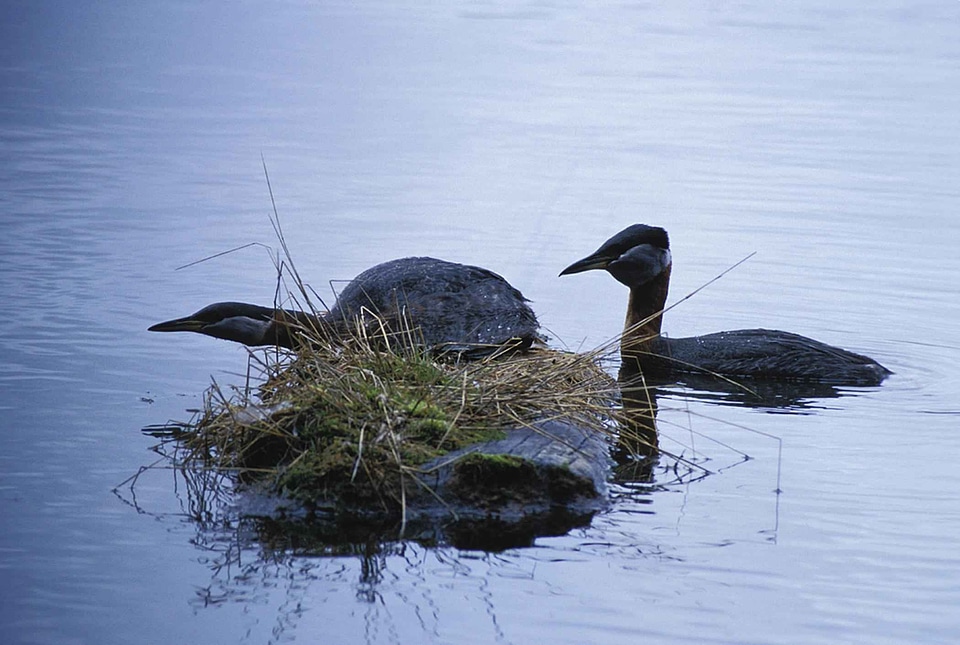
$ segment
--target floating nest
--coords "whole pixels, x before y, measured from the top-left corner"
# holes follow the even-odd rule
[[[227,393],[214,383],[206,392],[204,408],[179,436],[184,465],[234,473],[239,482],[254,483],[272,493],[297,500],[308,507],[401,511],[410,491],[424,486],[421,476],[447,454],[468,463],[484,459],[468,448],[503,439],[517,428],[534,428],[552,420],[561,420],[586,432],[612,434],[620,431],[617,383],[601,366],[608,356],[601,352],[578,354],[542,348],[517,351],[505,347],[480,360],[464,360],[461,352],[436,353],[423,350],[413,329],[390,333],[381,325],[375,334],[368,325],[345,338],[328,338],[307,329],[298,330],[304,341],[295,352],[252,353],[264,373],[261,385]],[[523,468],[522,459],[490,454],[490,463],[472,464],[474,473],[503,473],[504,464]]]

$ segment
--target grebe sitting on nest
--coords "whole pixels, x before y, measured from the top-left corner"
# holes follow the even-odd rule
[[[743,378],[804,380],[847,385],[877,385],[891,372],[872,359],[792,333],[761,329],[729,331],[688,338],[672,338],[661,336],[661,321],[668,290],[672,263],[667,232],[662,228],[637,224],[627,228],[605,242],[596,252],[564,269],[561,276],[593,269],[605,269],[618,281],[630,288],[625,330],[621,343],[621,355],[624,363],[633,361],[647,377],[661,377],[687,372],[704,373]]]
[[[425,257],[409,257],[385,262],[362,272],[345,287],[330,312],[317,316],[309,313],[234,302],[221,302],[210,305],[189,316],[152,325],[148,330],[162,332],[189,331],[253,346],[273,345],[294,349],[300,341],[299,331],[310,330],[320,333],[344,334],[355,328],[356,321],[382,323],[392,334],[412,329],[416,340],[429,350],[463,352],[471,356],[480,356],[494,352],[505,346],[524,349],[540,339],[538,320],[523,295],[499,275],[486,269]]]

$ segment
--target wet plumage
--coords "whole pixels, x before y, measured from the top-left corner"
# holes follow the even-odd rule
[[[485,354],[507,344],[528,347],[540,338],[538,321],[527,300],[501,276],[484,268],[454,263],[427,257],[412,257],[383,262],[361,273],[345,287],[329,312],[316,317],[308,313],[235,302],[223,302],[210,305],[189,316],[151,326],[150,331],[190,331],[254,346],[271,345],[293,348],[298,343],[299,329],[314,329],[319,333],[348,334],[360,320],[363,324],[383,324],[391,333],[413,328],[416,339],[431,350]]]
[[[761,329],[728,331],[687,338],[672,338],[661,335],[662,314],[668,291],[672,261],[667,233],[661,228],[638,224],[627,228],[608,240],[594,253],[564,269],[560,276],[595,269],[604,269],[620,282],[630,288],[625,332],[621,342],[621,355],[625,364],[636,364],[647,377],[668,376],[687,372],[716,374],[743,378],[803,380],[852,385],[877,385],[891,372],[871,358],[789,332]]]

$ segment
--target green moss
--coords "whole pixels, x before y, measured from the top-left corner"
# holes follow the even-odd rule
[[[461,471],[465,469],[473,469],[482,475],[499,475],[512,474],[532,466],[529,461],[518,456],[501,454],[471,453],[461,460],[459,467]]]
[[[293,497],[314,500],[324,500],[336,495],[342,490],[344,483],[350,480],[352,464],[356,457],[342,446],[322,451],[309,451],[280,473],[278,483],[281,490]]]
[[[435,404],[423,399],[408,402],[405,406],[405,412],[410,416],[425,418],[438,418],[442,419],[446,417],[444,410]]]
[[[579,498],[587,498],[596,497],[598,492],[590,480],[574,474],[567,466],[552,466],[544,469],[547,490],[551,499],[555,503],[564,503]]]
[[[525,505],[565,503],[581,497],[591,497],[596,495],[596,491],[588,480],[577,476],[564,466],[539,466],[525,459],[513,455],[473,453],[461,459],[455,466],[451,488],[463,499],[479,505],[501,505],[505,503],[513,503]]]
[[[511,455],[473,453],[464,457],[457,462],[454,467],[451,489],[462,499],[481,504],[489,503],[498,505],[507,502],[525,502],[538,495],[541,488],[541,479],[534,464],[525,459]]]
[[[427,419],[412,419],[408,420],[408,431],[407,436],[409,439],[421,441],[440,448],[442,442],[452,428],[448,422],[442,419],[437,419],[429,418]]]

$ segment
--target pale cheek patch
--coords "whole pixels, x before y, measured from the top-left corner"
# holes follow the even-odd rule
[[[268,321],[259,320],[243,316],[234,316],[212,325],[208,325],[203,332],[217,337],[250,345],[268,344],[265,340],[270,325]]]

